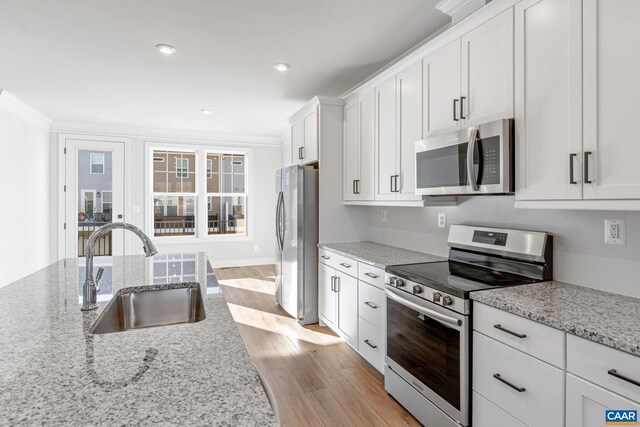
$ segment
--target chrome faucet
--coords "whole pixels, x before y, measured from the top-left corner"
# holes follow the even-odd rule
[[[92,233],[86,245],[86,268],[85,281],[83,287],[83,302],[81,310],[86,311],[97,309],[97,302],[98,282],[102,274],[102,269],[98,273],[97,280],[93,278],[93,248],[96,241],[105,234],[115,229],[122,229],[131,231],[137,235],[143,242],[143,248],[146,256],[149,257],[157,254],[158,252],[155,246],[149,237],[139,228],[131,224],[121,222],[119,223],[112,223],[102,226]]]

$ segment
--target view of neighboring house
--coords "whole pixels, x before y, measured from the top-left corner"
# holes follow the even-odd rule
[[[112,153],[109,151],[78,150],[78,215],[80,220],[95,222],[110,222],[112,209]]]

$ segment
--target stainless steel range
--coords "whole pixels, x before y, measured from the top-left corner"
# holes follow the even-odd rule
[[[402,265],[387,267],[385,276],[387,303],[385,389],[422,423],[430,427],[468,426],[470,422],[471,303],[469,297],[470,293],[499,287],[512,286],[550,280],[552,276],[552,236],[546,233],[494,228],[452,225],[448,239],[450,249],[448,261]]]

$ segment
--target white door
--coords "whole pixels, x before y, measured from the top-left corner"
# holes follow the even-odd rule
[[[360,94],[359,109],[360,139],[360,164],[358,188],[359,192],[358,196],[360,200],[374,200],[375,196],[375,113],[374,91],[372,91],[366,95]]]
[[[344,339],[353,346],[357,346],[358,308],[358,286],[357,279],[341,272],[337,272],[337,281],[336,279],[338,298],[338,329],[344,335]]]
[[[301,121],[292,126],[292,159],[294,160],[294,164],[300,165],[304,163],[302,158],[304,146],[304,131],[303,122]]]
[[[336,294],[332,288],[332,283],[335,270],[325,264],[319,263],[318,266],[319,307],[319,314],[329,327],[335,330],[336,316]]]
[[[319,106],[317,106],[303,118],[304,128],[304,146],[303,151],[303,164],[313,163],[318,161],[318,110]]]
[[[460,128],[459,106],[460,88],[460,63],[461,59],[460,40],[456,40],[443,47],[423,60],[423,112],[424,116],[423,125],[423,136],[426,137],[436,133],[451,131]]]
[[[65,167],[65,258],[85,257],[87,241],[94,231],[105,224],[124,221],[124,143],[87,140],[77,140],[67,139],[66,144]],[[108,234],[97,240],[93,249],[96,256],[124,255],[123,231],[119,230]]]
[[[398,137],[399,141],[398,166],[399,174],[397,200],[421,200],[422,197],[415,194],[415,142],[422,139],[423,119],[423,92],[422,88],[423,78],[422,62],[418,62],[397,76],[399,115],[399,133]]]
[[[515,5],[515,107],[516,169],[516,199],[521,200],[579,199],[582,195],[581,158],[582,148],[582,76],[581,53],[582,48],[581,13],[581,0],[525,0]]]
[[[640,199],[640,168],[637,163],[640,158],[640,146],[635,135],[637,131],[635,120],[640,116],[640,104],[637,99],[640,92],[640,56],[636,50],[640,42],[640,0],[584,0],[583,6],[584,90],[584,158],[585,182],[583,186],[584,199]]]
[[[566,376],[566,427],[600,427],[605,425],[605,410],[634,410],[640,413],[640,406],[639,404],[572,375],[567,373]]]
[[[376,88],[377,144],[377,148],[376,152],[377,156],[376,191],[376,200],[396,200],[395,184],[397,177],[397,112],[396,77],[394,76]]]
[[[461,40],[462,48],[462,97],[460,101],[460,114],[464,122],[461,126],[469,126],[494,120],[513,117],[514,72],[513,53],[513,10],[511,8],[463,36]]]
[[[343,145],[344,149],[343,168],[344,166],[343,183],[343,200],[358,200],[357,190],[357,186],[360,175],[360,142],[359,119],[359,104],[357,96],[347,101],[344,110],[344,140]]]

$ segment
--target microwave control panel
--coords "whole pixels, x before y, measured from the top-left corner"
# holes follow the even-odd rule
[[[500,165],[501,161],[500,156],[500,136],[494,136],[478,140],[479,153],[482,159],[481,166],[481,170],[479,184],[483,185],[500,184]]]

